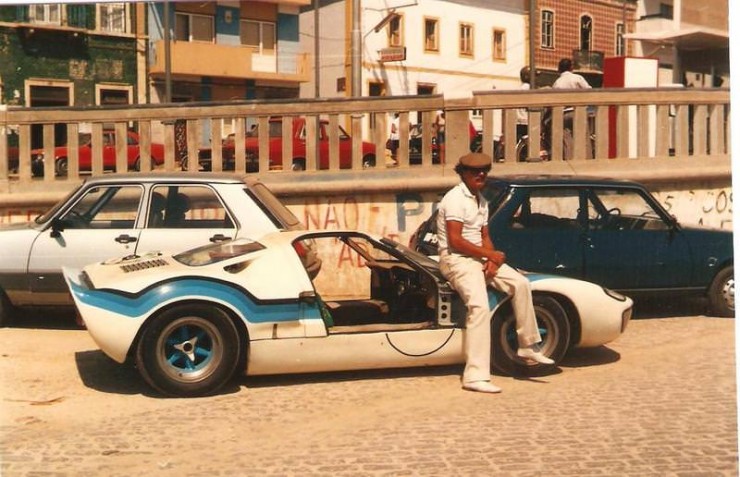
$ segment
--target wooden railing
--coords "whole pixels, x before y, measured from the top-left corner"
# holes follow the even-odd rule
[[[715,164],[729,165],[729,89],[635,89],[503,91],[476,92],[469,98],[447,99],[440,95],[429,96],[277,101],[238,101],[226,103],[195,103],[117,107],[65,108],[0,108],[0,193],[11,191],[10,184],[40,187],[77,180],[89,173],[98,174],[106,170],[125,171],[130,169],[126,145],[121,142],[107,150],[103,143],[104,133],[112,129],[121,138],[131,129],[139,135],[138,162],[142,171],[150,170],[154,143],[164,144],[164,162],[156,168],[168,171],[181,170],[183,161],[191,172],[199,169],[199,157],[209,156],[213,172],[233,163],[236,170],[267,174],[302,174],[292,169],[299,149],[304,169],[334,172],[343,168],[358,172],[368,165],[368,150],[375,148],[374,170],[389,168],[426,171],[451,167],[453,160],[472,148],[481,150],[522,172],[539,172],[541,162],[591,161],[595,163],[628,158],[636,160],[635,165],[659,158],[700,157]],[[269,131],[276,119],[282,123],[282,163],[276,171],[274,152],[271,159]],[[400,145],[393,158],[385,147],[392,113],[399,112]],[[526,108],[529,118],[529,139],[516,140],[516,110]],[[436,136],[433,124],[439,110],[446,112],[444,140]],[[232,147],[227,144],[246,144],[250,124],[257,124],[256,148]],[[87,147],[92,159],[90,171],[80,170],[82,149]],[[305,125],[291,140],[291,118],[305,118]],[[54,155],[66,154],[66,172],[51,166]],[[80,143],[80,133],[88,132],[92,146]],[[45,157],[43,171],[33,165],[33,158]],[[478,137],[470,135],[473,116],[477,121]],[[103,164],[107,153],[115,155],[114,164]],[[327,139],[318,139],[318,129],[324,128]],[[351,138],[341,136],[340,125]],[[63,143],[64,150],[54,148]]]

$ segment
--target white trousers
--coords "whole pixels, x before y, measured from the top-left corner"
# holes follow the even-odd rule
[[[483,264],[477,259],[458,255],[444,254],[440,257],[440,271],[462,298],[467,307],[466,326],[464,334],[464,350],[466,358],[466,364],[463,376],[463,383],[490,380],[491,326],[492,313],[489,306],[486,281],[483,271]],[[490,284],[495,288],[512,296],[512,305],[516,321],[518,343],[520,347],[526,347],[541,341],[534,311],[530,284],[528,280],[513,268],[505,264],[500,267],[496,276],[490,280]]]

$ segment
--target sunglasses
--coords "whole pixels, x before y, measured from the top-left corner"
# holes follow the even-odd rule
[[[479,167],[481,168],[473,167],[464,167],[465,170],[470,172],[474,174],[474,175],[485,174],[487,175],[491,170],[491,169],[490,165],[486,167]]]

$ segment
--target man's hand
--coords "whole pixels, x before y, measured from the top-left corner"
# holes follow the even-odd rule
[[[506,260],[506,256],[503,252],[496,250],[492,250],[487,254],[487,258],[489,262],[493,262],[497,268],[504,264]]]
[[[485,278],[488,279],[495,277],[500,266],[491,260],[487,260],[483,265],[483,270]]]

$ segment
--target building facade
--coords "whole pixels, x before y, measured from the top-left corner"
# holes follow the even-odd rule
[[[361,59],[361,96],[444,94],[448,96],[467,96],[471,91],[518,87],[519,70],[524,63],[527,52],[527,13],[522,0],[434,0],[414,1],[384,0],[362,0],[361,5]],[[351,50],[353,4],[351,0],[321,0],[319,15],[318,68],[314,67],[310,80],[301,87],[302,97],[316,96],[316,81],[320,82],[319,97],[353,96],[351,70],[354,59]],[[301,28],[304,48],[315,50],[315,15],[312,6],[301,9]]]
[[[702,87],[729,86],[728,79],[730,70],[729,51],[728,0],[702,0],[701,2],[684,0],[641,0],[638,5],[636,28],[634,32],[628,35],[629,42],[634,43],[636,54],[659,59],[660,85],[677,84]]]
[[[310,0],[282,0],[224,1],[200,2],[159,2],[148,4],[148,74],[151,102],[224,101],[234,99],[269,99],[298,97],[301,83],[307,80],[308,55],[302,52],[299,42],[299,6],[310,4]]]
[[[535,66],[541,73],[538,82],[539,86],[551,85],[558,76],[557,65],[561,58],[569,58],[573,60],[575,71],[585,77],[591,85],[597,87],[602,84],[604,59],[609,57],[628,56],[635,54],[632,46],[625,38],[626,33],[634,30],[637,1],[631,0],[537,0],[537,34],[535,38],[534,52]]]

